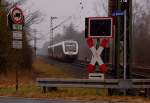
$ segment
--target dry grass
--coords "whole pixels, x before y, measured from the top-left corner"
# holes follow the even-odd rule
[[[17,93],[13,87],[5,88],[1,88],[0,91],[0,95],[3,96],[13,96],[17,97],[34,98],[41,98],[45,99],[43,98],[50,99],[57,99],[72,100],[76,100],[93,101],[110,101],[114,103],[118,102],[127,103],[127,102],[130,103],[150,103],[150,100],[148,99],[147,99],[140,97],[127,97],[115,96],[109,97],[104,95],[102,90],[100,93],[100,95],[96,95],[96,90],[94,89],[84,89],[80,88],[76,89],[78,88],[72,89],[71,88],[65,89],[59,88],[59,90],[58,91],[54,91],[47,93],[42,93],[41,89],[31,84],[27,85],[20,86],[20,88],[18,92]]]
[[[40,77],[46,77],[61,78],[73,78],[71,74],[64,69],[59,67],[59,69],[57,66],[48,64],[43,61],[44,60],[38,59],[33,63],[33,68],[37,75],[35,76]]]

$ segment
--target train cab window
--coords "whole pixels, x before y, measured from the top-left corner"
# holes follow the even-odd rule
[[[65,51],[67,52],[71,51],[69,52],[76,52],[76,44],[74,43],[65,43]]]

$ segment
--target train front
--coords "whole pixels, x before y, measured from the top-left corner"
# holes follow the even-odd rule
[[[64,44],[64,51],[65,59],[68,61],[72,61],[76,60],[78,56],[78,50],[79,52],[78,48],[78,44],[77,41],[65,41]]]

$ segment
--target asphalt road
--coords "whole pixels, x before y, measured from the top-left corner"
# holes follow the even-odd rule
[[[62,100],[53,100],[39,99],[29,99],[21,98],[7,97],[0,97],[0,103],[111,103],[109,102],[101,101],[103,102],[97,101],[92,101],[94,102],[90,101],[76,101]]]

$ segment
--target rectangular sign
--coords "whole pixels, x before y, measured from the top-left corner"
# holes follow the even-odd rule
[[[87,17],[85,20],[85,38],[90,38],[88,37],[95,38],[112,38],[113,36],[113,18],[111,17]]]
[[[112,16],[123,16],[124,14],[124,12],[122,11],[114,11],[112,14]]]
[[[129,0],[120,0],[120,2],[127,2]]]
[[[23,30],[23,26],[19,24],[13,24],[13,30],[18,30],[22,31]]]
[[[104,74],[100,73],[89,73],[89,79],[96,80],[104,80]]]
[[[14,40],[13,41],[12,45],[14,49],[22,49],[22,41]]]
[[[13,39],[20,40],[22,40],[22,34],[23,36],[22,31],[13,31]]]

